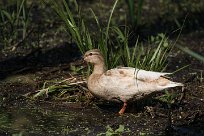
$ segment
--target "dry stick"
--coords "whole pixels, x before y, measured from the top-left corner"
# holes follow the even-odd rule
[[[186,95],[185,91],[186,93],[185,88],[183,85],[182,88],[181,96],[178,100],[178,103],[181,104],[181,103],[185,97]]]
[[[60,82],[55,83],[54,85],[57,85],[62,83],[66,81],[69,81],[68,85],[72,86],[75,85],[81,86],[79,85],[82,84],[86,83],[86,81],[85,80],[79,81],[77,81],[77,78],[73,77],[63,80]],[[42,90],[43,90],[43,89],[42,88]]]
[[[68,84],[71,85],[77,85],[86,83],[86,81],[79,81],[77,82]]]
[[[181,96],[178,100],[178,103],[181,104],[181,103],[185,97],[186,95],[186,90],[184,85],[182,88],[182,91]],[[185,84],[194,80],[196,77],[194,74],[193,76],[192,76],[189,78],[184,82]]]
[[[73,77],[66,79],[65,79],[61,81],[54,84],[54,85],[58,85],[64,82],[69,81],[68,85],[73,86],[75,85],[78,86],[82,87],[81,84],[85,84],[87,82],[85,80],[79,81],[77,81],[77,78],[71,75]],[[48,88],[44,88],[44,89],[37,90],[34,92],[30,92],[23,95],[24,96],[29,96],[30,94],[34,94],[40,92],[45,91],[47,97],[48,93],[48,90],[49,86]],[[86,89],[83,87],[84,90],[89,90],[87,89]]]

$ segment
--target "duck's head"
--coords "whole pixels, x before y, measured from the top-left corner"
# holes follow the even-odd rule
[[[104,63],[104,59],[100,51],[101,50],[96,49],[92,49],[92,50],[87,51],[84,56],[84,60],[87,62],[89,62],[93,64],[103,64]]]

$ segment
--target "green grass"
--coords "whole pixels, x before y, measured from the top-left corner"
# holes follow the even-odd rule
[[[109,42],[111,41],[109,33],[110,26],[113,13],[118,1],[119,0],[116,0],[112,9],[111,12],[106,28],[101,28],[101,26],[96,15],[95,14],[91,9],[90,12],[93,16],[95,20],[98,27],[99,32],[98,37],[100,38],[96,39],[95,40],[95,35],[92,35],[87,26],[82,16],[81,15],[79,8],[75,0],[75,12],[77,12],[78,13],[76,18],[75,19],[69,7],[68,3],[64,0],[62,2],[58,2],[55,0],[51,0],[51,4],[53,5],[53,8],[65,24],[65,29],[67,33],[71,36],[76,43],[78,47],[82,54],[84,54],[87,50],[95,48],[99,48],[104,56],[107,67],[110,68],[109,58],[113,59],[114,57],[109,56],[109,54],[111,51],[110,47],[109,46]],[[115,62],[118,60],[112,60]]]
[[[71,11],[70,10],[68,3],[64,0],[60,1],[60,2],[55,0],[51,0],[50,2],[52,6],[52,7],[65,24],[65,30],[73,39],[76,43],[79,49],[82,53],[85,53],[85,51],[94,47],[93,43],[92,45],[92,40],[88,29],[85,25],[83,18],[82,19],[80,11],[76,2],[75,3],[75,9],[78,14],[78,17],[74,19],[74,17]],[[44,1],[45,3],[47,2],[45,1]]]
[[[51,4],[53,8],[58,15],[64,23],[66,32],[73,38],[82,54],[86,51],[90,49],[96,48],[100,49],[104,57],[105,63],[108,69],[115,67],[119,65],[129,66],[141,68],[148,70],[152,70],[161,71],[166,67],[166,57],[168,56],[170,45],[166,46],[163,45],[167,45],[168,40],[163,34],[163,37],[149,42],[154,42],[155,46],[149,47],[148,45],[148,49],[145,49],[143,44],[138,42],[140,40],[136,40],[135,47],[129,47],[128,37],[129,33],[126,27],[122,29],[120,27],[111,24],[112,17],[115,9],[119,0],[116,0],[111,10],[109,18],[107,22],[107,26],[102,28],[98,19],[93,10],[90,9],[90,13],[92,14],[98,28],[98,36],[91,34],[94,33],[90,31],[86,24],[87,22],[82,17],[80,12],[80,8],[75,1],[74,11],[70,10],[68,3],[64,0],[61,3],[55,0],[51,0]],[[73,12],[78,14],[74,17]],[[72,9],[73,10],[73,6]]]
[[[174,93],[176,92],[172,93],[169,93],[169,92],[165,90],[165,91],[164,95],[163,95],[156,97],[158,99],[163,102],[167,103],[168,107],[172,106],[170,105],[176,102],[175,101],[175,100],[178,95],[179,94]]]
[[[126,0],[127,6],[128,4],[129,15],[129,19],[131,23],[132,26],[137,27],[141,20],[142,7],[143,7],[144,0],[137,0],[139,1],[131,0]],[[135,2],[137,2],[137,7],[135,7]]]
[[[127,134],[131,132],[129,129],[130,128],[125,128],[125,126],[123,125],[119,125],[119,127],[115,130],[108,125],[106,127],[106,132],[104,133],[100,133],[96,135],[99,136],[104,136],[102,135],[109,136],[120,135]]]
[[[204,56],[201,55],[197,53],[186,47],[184,47],[177,45],[178,48],[184,52],[188,54],[201,61],[202,62],[204,62]]]
[[[30,8],[32,7],[28,7],[26,2],[28,2],[25,0],[18,0],[10,6],[6,5],[3,5],[6,7],[1,7],[0,10],[0,37],[1,45],[3,45],[3,47],[13,46],[14,47],[21,43],[26,39],[29,34],[29,32],[28,31],[31,19],[29,16],[30,14]]]

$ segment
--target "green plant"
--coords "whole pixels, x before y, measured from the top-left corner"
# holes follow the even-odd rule
[[[70,69],[72,74],[77,74],[81,73],[83,76],[84,73],[83,72],[84,66],[80,66],[70,65]]]
[[[148,46],[150,47],[146,50],[145,55],[142,60],[142,67],[147,70],[158,71],[164,71],[167,65],[167,59],[173,47],[174,46],[170,43],[169,42],[168,37],[167,37],[166,37],[163,33],[159,34],[155,37],[152,36],[150,40]]]
[[[153,46],[148,49],[144,49],[142,44],[139,45],[138,39],[133,49],[129,47],[128,38],[128,32],[125,27],[124,32],[119,27],[115,26],[110,26],[113,13],[118,1],[116,0],[111,11],[107,25],[105,29],[101,27],[97,17],[92,10],[90,10],[95,20],[98,27],[99,33],[97,37],[100,37],[97,39],[94,38],[97,36],[92,35],[89,31],[83,18],[80,13],[79,8],[75,0],[75,8],[77,13],[77,17],[74,17],[69,7],[67,1],[63,0],[62,3],[55,1],[57,0],[52,0],[51,3],[53,5],[54,9],[59,16],[65,24],[65,29],[73,38],[80,50],[82,54],[87,50],[95,48],[99,48],[101,51],[104,57],[107,68],[109,69],[121,64],[121,63],[125,66],[129,66],[141,68],[148,70],[155,70],[160,71],[164,69],[166,65],[166,58],[168,55],[171,46],[168,45],[168,40],[165,35],[159,34],[160,40],[159,38],[155,40],[149,42],[153,42],[159,46]],[[122,58],[122,63],[121,61]]]
[[[138,1],[137,6],[137,10],[135,10],[135,0],[126,0],[127,6],[128,4],[129,15],[130,21],[132,26],[137,27],[137,26],[140,22],[141,18],[142,9],[144,1],[145,0],[138,0],[137,3]]]
[[[10,129],[13,123],[13,122],[7,113],[2,109],[2,112],[0,112],[0,128],[1,132],[7,132],[8,129]]]
[[[128,133],[131,131],[129,129],[125,129],[124,125],[119,125],[119,128],[115,130],[113,130],[108,124],[106,127],[106,132],[104,133],[97,134],[97,136],[105,135],[106,136],[120,135],[122,135],[124,133]]]
[[[186,47],[184,47],[180,45],[177,45],[175,46],[184,52],[188,54],[201,61],[204,62],[204,56],[201,55],[193,51]],[[187,16],[188,15],[186,15],[181,27],[180,26],[180,30],[175,43],[178,41],[178,37],[179,38],[184,27],[185,21],[186,23]]]
[[[107,26],[105,29],[101,28],[101,26],[96,16],[92,10],[90,10],[95,20],[98,27],[99,32],[98,37],[99,37],[97,41],[96,42],[95,36],[90,33],[88,28],[87,27],[83,18],[81,15],[79,8],[75,0],[75,9],[77,13],[77,18],[75,18],[70,10],[68,3],[64,0],[62,2],[58,2],[55,0],[51,0],[51,4],[52,4],[54,9],[58,15],[62,20],[65,24],[65,29],[68,34],[70,34],[76,43],[82,54],[84,54],[87,50],[95,48],[99,48],[101,51],[105,59],[105,62],[108,68],[111,68],[112,65],[108,62],[115,62],[116,65],[117,61],[118,60],[114,60],[114,57],[110,56],[113,55],[111,48],[109,44],[111,41],[109,33],[110,25],[112,17],[112,15],[117,4],[118,0],[116,0],[112,9],[111,12],[107,25]]]
[[[170,107],[171,109],[171,105],[175,102],[176,98],[178,95],[175,93],[171,93],[166,90],[165,89],[165,94],[157,97],[155,98],[158,99],[163,102],[167,103],[169,109]]]
[[[11,46],[16,46],[20,43],[21,43],[26,39],[29,34],[28,29],[29,23],[30,25],[30,20],[29,16],[30,10],[31,7],[28,8],[26,2],[28,1],[24,0],[19,0],[13,5],[17,7],[3,8],[1,6],[0,13],[0,39],[1,43],[4,47]]]
[[[19,133],[12,134],[12,136],[23,136],[23,132],[19,132]]]
[[[117,42],[120,49],[119,56],[118,54],[118,59],[121,59],[123,65],[131,67],[135,67],[141,69],[156,71],[162,71],[166,68],[167,64],[167,58],[173,46],[173,45],[168,42],[168,38],[163,34],[162,33],[157,35],[156,37],[151,36],[151,37],[148,44],[145,46],[141,43],[139,43],[139,36],[137,39],[135,43],[135,46],[132,48],[129,47],[128,38],[128,32],[124,33],[117,27],[114,27],[113,30],[117,33],[115,38]]]
[[[64,0],[60,1],[52,0],[50,1],[55,11],[65,24],[65,29],[67,33],[71,35],[72,39],[73,38],[81,52],[82,53],[83,53],[87,50],[93,48],[92,40],[88,29],[85,25],[78,6],[75,0],[75,9],[78,14],[77,23],[75,20],[71,11],[70,10],[68,3]],[[46,3],[45,0],[44,2]]]
[[[201,61],[204,62],[204,56],[201,55],[193,51],[186,47],[184,47],[177,45],[178,48],[188,54]]]

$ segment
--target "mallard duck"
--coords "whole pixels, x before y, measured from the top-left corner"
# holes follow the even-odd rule
[[[112,69],[108,70],[107,71],[105,66],[104,59],[101,53],[98,49],[94,49],[87,51],[84,56],[85,61],[93,64],[94,68],[92,73],[88,78],[87,84],[88,88],[93,95],[97,97],[105,99],[109,101],[121,101],[123,102],[123,106],[119,112],[119,114],[123,114],[126,108],[127,104],[127,102],[131,100],[135,100],[143,98],[145,96],[157,91],[159,91],[167,88],[179,86],[184,86],[182,85],[184,84],[171,81],[164,76],[172,73],[170,73],[155,72],[138,69],[131,67],[119,67]]]

